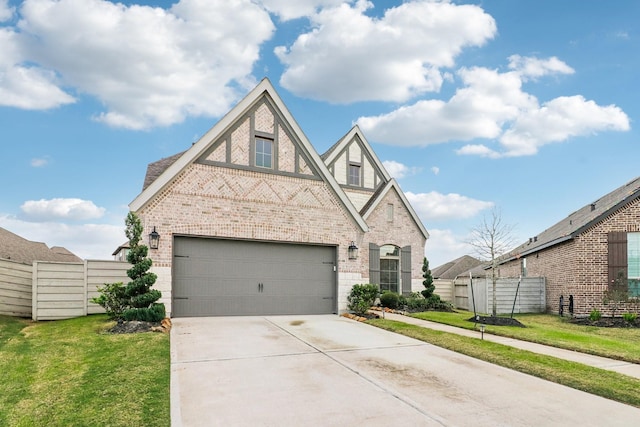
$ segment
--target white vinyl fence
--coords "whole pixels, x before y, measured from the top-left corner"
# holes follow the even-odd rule
[[[97,288],[107,283],[120,282],[126,283],[130,280],[125,273],[131,267],[131,263],[116,261],[86,260],[80,263],[52,262],[35,261],[32,265],[26,265],[0,259],[0,314],[24,317],[30,317],[34,320],[53,320],[70,318],[105,312],[101,307],[91,302],[91,298],[98,296]]]
[[[0,314],[19,317],[31,317],[32,305],[32,266],[19,263],[7,260],[0,259]]]
[[[518,288],[518,278],[498,278],[496,285],[496,308],[497,314],[510,314],[513,309],[513,313],[540,313],[545,312],[546,282],[544,277],[524,277],[521,281]],[[484,314],[492,313],[493,293],[493,286],[490,278],[473,278],[473,288],[471,288],[468,277],[459,277],[454,281],[455,307]]]

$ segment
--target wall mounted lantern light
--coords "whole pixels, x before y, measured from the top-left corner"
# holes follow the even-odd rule
[[[348,258],[352,260],[355,259],[357,259],[358,255],[358,247],[356,246],[354,241],[352,241],[349,246],[348,249]]]
[[[156,229],[154,225],[153,231],[149,234],[149,245],[150,249],[158,249],[160,236]]]

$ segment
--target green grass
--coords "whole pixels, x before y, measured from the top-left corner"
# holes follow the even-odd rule
[[[640,408],[640,380],[625,375],[543,355],[487,341],[434,330],[391,320],[375,319],[366,322],[372,325],[430,343],[469,356],[580,390],[609,399],[631,405]]]
[[[556,315],[540,314],[514,315],[526,328],[487,325],[485,331],[487,333],[524,340],[595,355],[636,363],[640,363],[640,328],[607,328],[577,325],[570,323],[564,318]],[[454,312],[455,313],[433,312],[415,313],[414,317],[468,329],[474,329],[474,324],[466,320],[473,317],[473,313],[464,311]]]
[[[168,334],[146,333],[113,335],[104,332],[112,323],[102,314],[66,320],[36,323],[26,320],[0,315],[0,426],[170,426],[169,401],[170,363]]]

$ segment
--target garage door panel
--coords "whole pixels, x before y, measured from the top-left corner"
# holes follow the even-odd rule
[[[334,312],[336,291],[334,266],[336,249],[333,247],[225,240],[185,237],[176,237],[174,242],[173,289],[173,316],[246,315],[298,314],[322,314]]]

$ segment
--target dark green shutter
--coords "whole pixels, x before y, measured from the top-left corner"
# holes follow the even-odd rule
[[[627,232],[609,232],[607,238],[608,236],[608,286],[613,286],[620,270],[624,273],[625,279],[627,276]]]
[[[400,261],[401,267],[401,278],[402,294],[408,296],[411,292],[411,279],[412,275],[411,268],[411,246],[406,246],[401,249],[401,257]]]
[[[370,242],[369,247],[369,283],[379,285],[380,283],[380,247]]]

